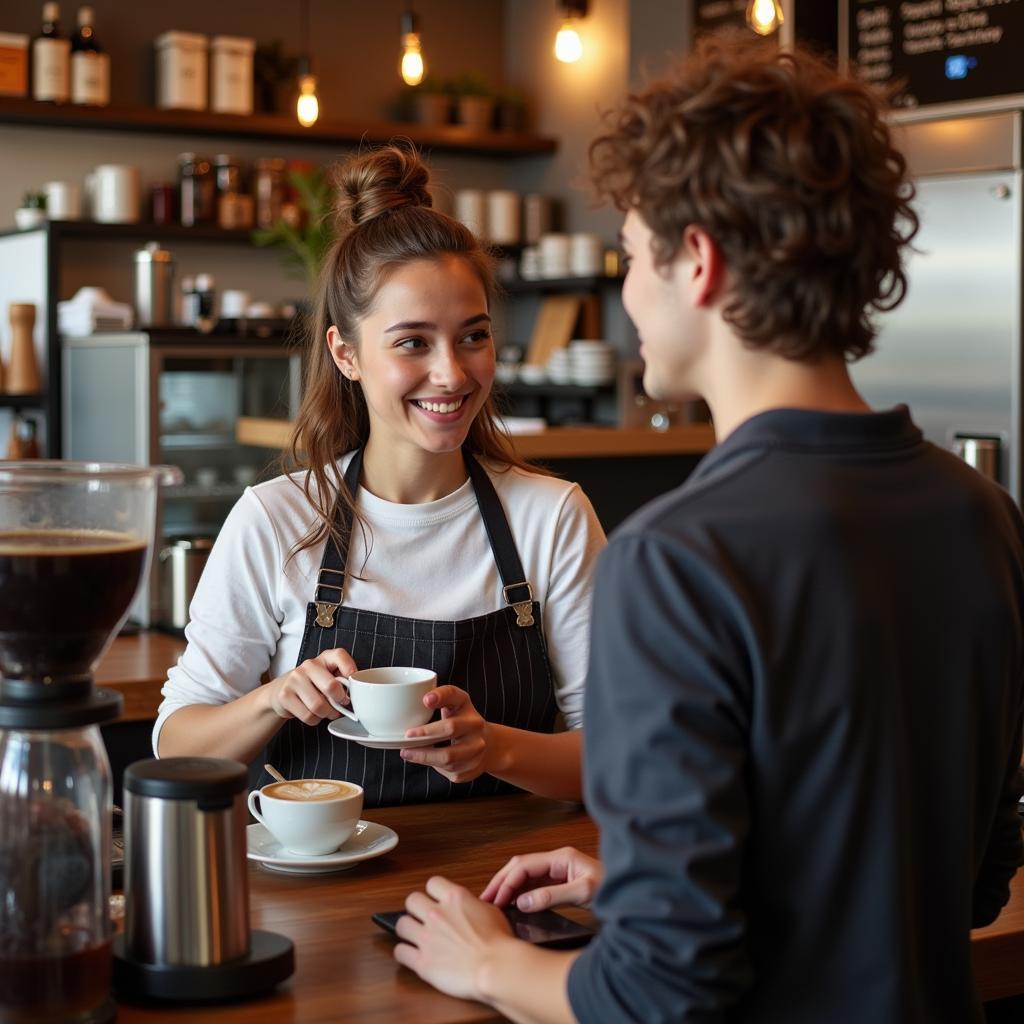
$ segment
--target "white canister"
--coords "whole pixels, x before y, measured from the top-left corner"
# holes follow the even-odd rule
[[[62,181],[47,182],[44,187],[47,200],[47,215],[50,220],[78,220],[81,216],[81,190],[78,183]]]
[[[501,245],[516,245],[520,240],[520,197],[517,192],[509,190],[493,190],[487,194],[487,221],[488,237],[491,242]]]
[[[570,276],[570,239],[567,234],[559,233],[547,233],[540,238],[539,249],[541,275],[545,278],[557,278]]]
[[[253,90],[254,86],[253,65],[255,42],[253,38],[225,36],[215,36],[211,41],[211,110],[219,112],[247,115],[253,113]]]
[[[604,253],[600,238],[596,234],[581,232],[570,234],[570,272],[576,276],[597,276],[602,274],[604,269]]]
[[[459,189],[455,195],[455,218],[461,222],[479,238],[487,238],[486,205],[485,193],[481,190],[473,189]]]
[[[206,35],[170,30],[156,38],[156,106],[167,109],[205,110],[207,91],[207,49],[208,41]]]
[[[140,219],[140,181],[138,168],[128,165],[106,164],[97,166],[86,178],[86,192],[88,196],[92,219],[102,223],[137,223]]]
[[[222,292],[220,316],[225,319],[235,319],[245,317],[246,311],[250,304],[251,298],[249,291],[235,289],[226,289]]]

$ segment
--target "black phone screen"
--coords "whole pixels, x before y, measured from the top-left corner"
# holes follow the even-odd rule
[[[517,938],[545,948],[576,948],[587,944],[595,933],[593,929],[578,923],[559,913],[549,910],[532,913],[523,912],[512,906],[507,906],[503,910]],[[371,918],[378,926],[394,936],[397,923],[404,911],[374,913]]]

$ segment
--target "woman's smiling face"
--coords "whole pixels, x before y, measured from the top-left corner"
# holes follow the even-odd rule
[[[489,396],[494,379],[495,359],[486,288],[470,264],[457,255],[414,261],[394,269],[378,290],[372,309],[360,323],[356,344],[344,344],[334,326],[327,333],[333,358],[343,373],[361,384],[369,412],[371,436],[390,445],[412,446],[435,454],[460,449],[474,420]]]

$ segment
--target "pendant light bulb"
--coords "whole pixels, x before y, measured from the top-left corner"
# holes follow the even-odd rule
[[[582,42],[573,18],[567,18],[562,23],[556,36],[554,51],[556,58],[560,61],[566,63],[574,63],[581,59],[583,52]]]
[[[748,25],[759,35],[767,36],[778,30],[785,20],[780,0],[749,0],[746,16]]]
[[[422,47],[417,16],[411,8],[403,13],[401,20],[401,36],[402,54],[400,64],[400,76],[408,86],[417,86],[422,82],[425,71],[425,66],[422,54]]]
[[[316,93],[317,80],[314,74],[306,74],[301,76],[299,82],[300,91],[296,106],[296,112],[299,123],[304,127],[310,127],[316,123],[319,115],[319,105]]]
[[[425,67],[421,51],[421,46],[418,34],[414,33],[409,33],[403,36],[403,51],[401,61],[401,77],[408,86],[415,86],[420,84],[424,76]]]

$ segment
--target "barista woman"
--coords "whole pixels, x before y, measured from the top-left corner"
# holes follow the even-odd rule
[[[224,756],[251,761],[263,752],[287,777],[335,777],[361,784],[371,805],[482,795],[512,786],[559,798],[580,798],[580,732],[593,564],[605,540],[590,504],[578,487],[530,470],[517,458],[496,422],[490,395],[495,363],[490,311],[494,285],[491,262],[469,230],[431,207],[427,169],[412,152],[390,147],[355,158],[340,169],[336,242],[325,259],[307,360],[306,390],[291,445],[299,471],[247,489],[221,530],[192,603],[186,650],[166,682],[153,740],[158,754]],[[348,701],[341,679],[358,668],[409,664],[436,670],[440,685],[423,699],[442,716],[419,730],[445,745],[391,750],[369,749],[328,733],[329,721],[340,717],[327,700]]]

